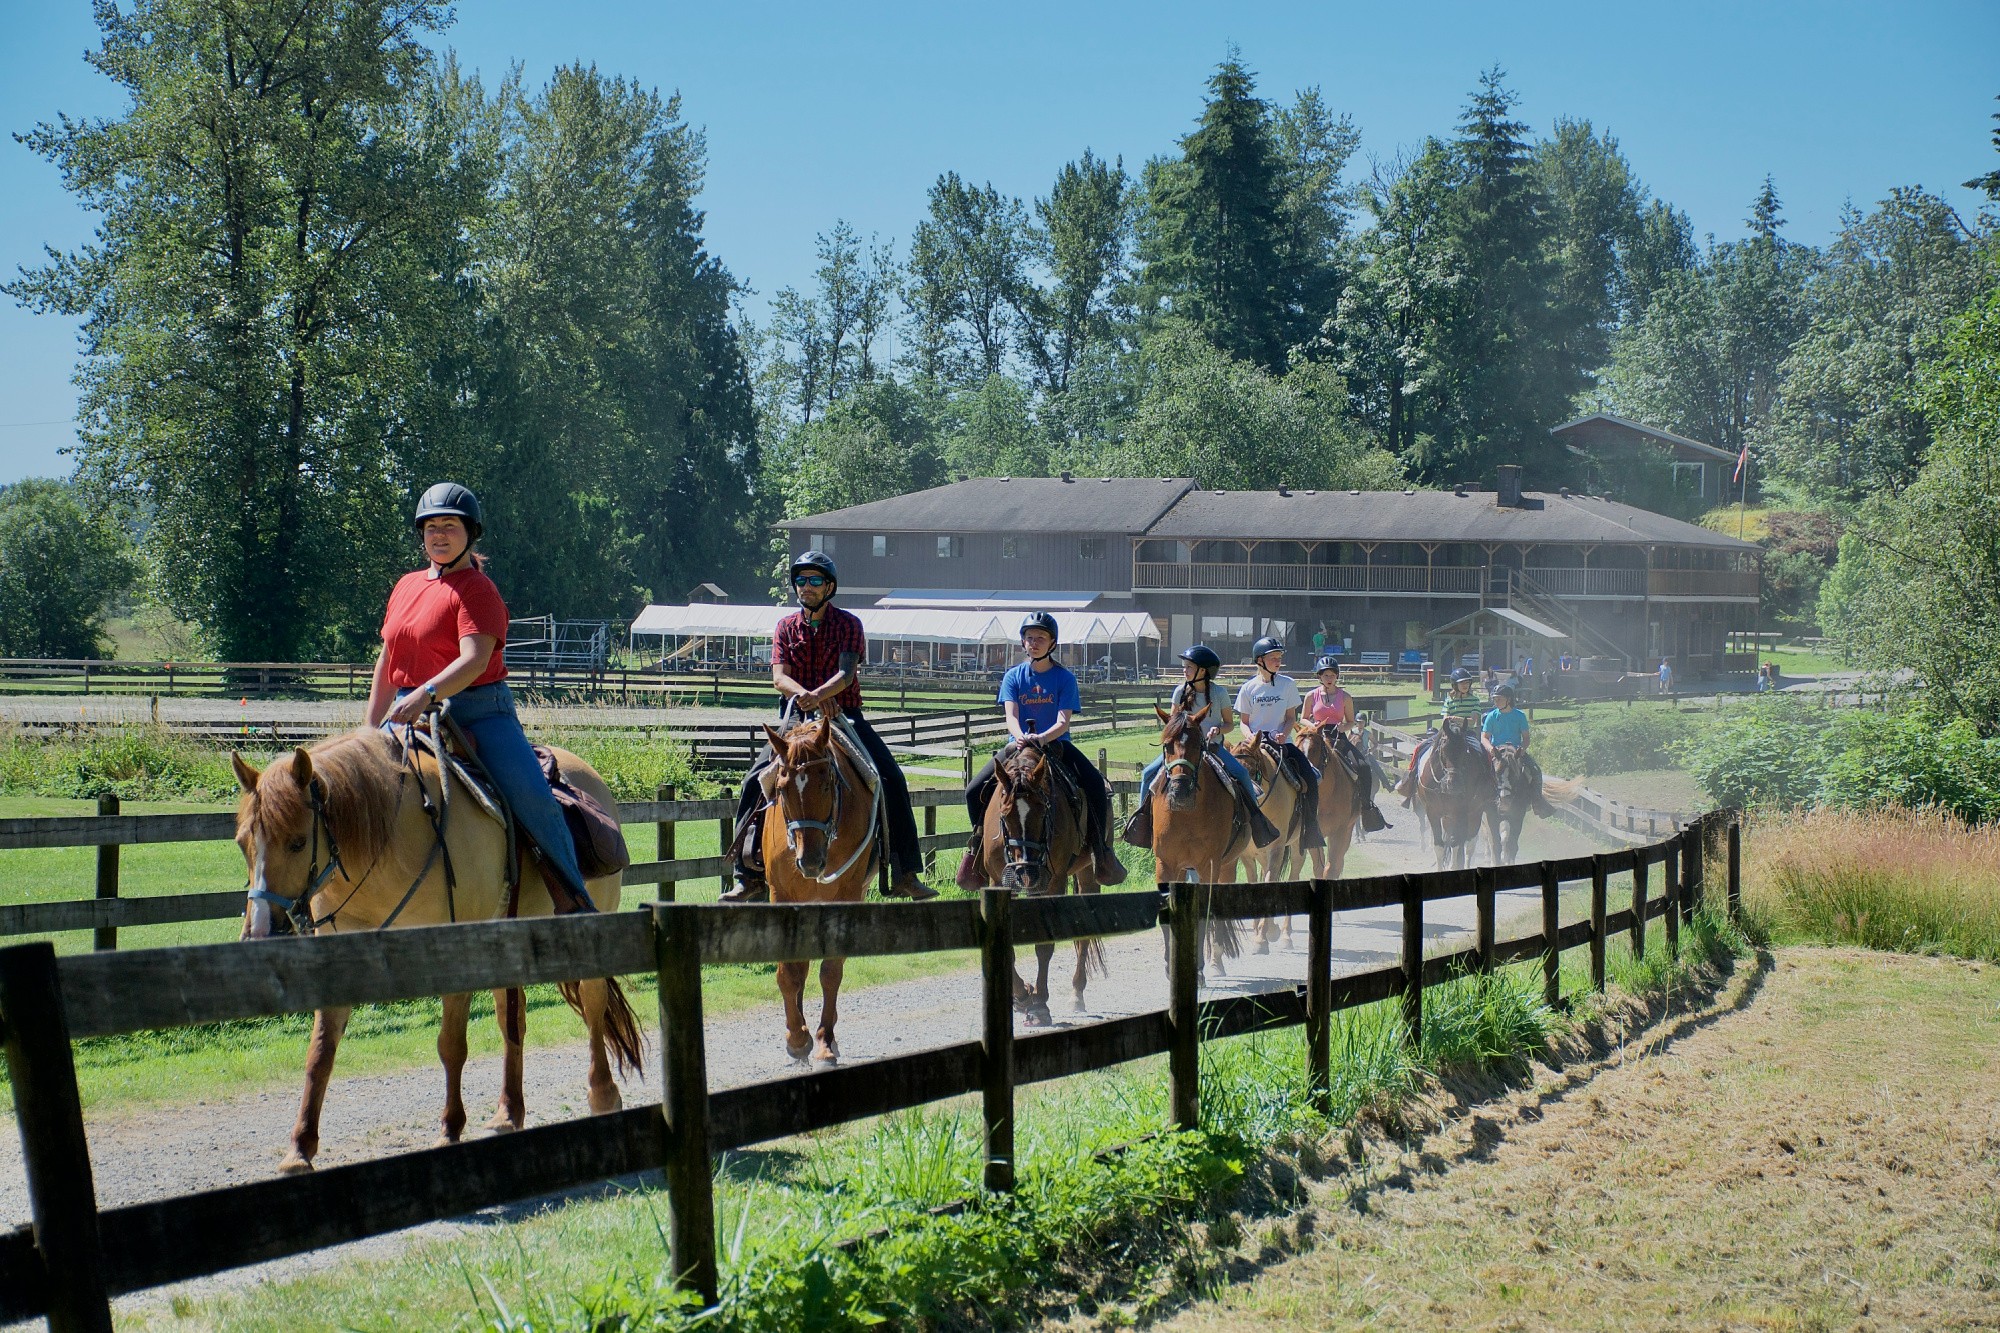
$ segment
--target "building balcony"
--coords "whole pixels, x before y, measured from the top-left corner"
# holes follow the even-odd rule
[[[1198,591],[1270,591],[1468,597],[1479,597],[1484,570],[1474,567],[1432,567],[1416,565],[1346,565],[1179,562],[1134,562],[1133,591],[1193,590]]]

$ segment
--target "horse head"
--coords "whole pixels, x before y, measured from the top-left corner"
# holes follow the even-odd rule
[[[1503,806],[1511,803],[1518,796],[1525,798],[1528,786],[1522,768],[1522,754],[1517,746],[1504,745],[1496,747],[1497,762],[1494,767],[1497,799]]]
[[[1204,759],[1206,740],[1201,724],[1210,710],[1206,705],[1195,713],[1176,712],[1170,716],[1155,706],[1164,726],[1160,742],[1164,762],[1162,775],[1170,809],[1181,810],[1192,806],[1196,798],[1199,771]]]
[[[995,768],[997,806],[1005,856],[1000,887],[1031,895],[1049,893],[1052,877],[1049,860],[1054,824],[1054,795],[1048,754],[1038,741],[1023,741],[1010,745]]]
[[[253,939],[312,930],[325,921],[315,921],[313,901],[334,878],[350,879],[344,856],[363,866],[362,879],[387,847],[400,795],[400,774],[387,753],[387,740],[379,731],[363,731],[316,745],[319,759],[303,748],[259,771],[234,752],[230,760],[240,788],[235,837],[249,872],[247,898],[240,938]]]
[[[837,705],[829,704],[821,711],[819,721],[809,726],[796,726],[782,734],[766,723],[765,729],[774,753],[773,794],[777,814],[784,819],[788,845],[800,873],[816,878],[824,872],[840,819],[843,782],[833,744]]]

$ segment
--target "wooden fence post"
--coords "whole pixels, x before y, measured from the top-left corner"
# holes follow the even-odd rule
[[[1423,912],[1421,881],[1416,875],[1405,874],[1402,878],[1402,910],[1403,914],[1401,946],[1402,986],[1402,1014],[1406,1030],[1405,1039],[1413,1049],[1420,1045],[1422,1032]]]
[[[984,1187],[991,1192],[1010,1192],[1015,1186],[1014,1141],[1014,1042],[1012,992],[1015,973],[1011,929],[1011,889],[987,888],[981,891],[983,1010],[981,1077],[985,1136]]]
[[[709,1143],[708,1102],[699,947],[693,907],[664,904],[654,907],[655,940],[662,1061],[662,1109],[667,1137],[664,1171],[669,1193],[669,1243],[675,1284],[696,1290],[708,1304],[716,1303],[719,1284]]]
[[[1669,842],[1663,864],[1663,893],[1666,904],[1664,919],[1665,944],[1670,962],[1679,958],[1680,895],[1680,841],[1676,839]]]
[[[1731,811],[1728,816],[1727,837],[1726,887],[1728,916],[1732,923],[1740,923],[1742,915],[1741,874],[1741,811]]]
[[[90,1159],[75,1076],[73,1054],[62,1004],[53,946],[46,941],[0,949],[0,1018],[5,1020],[5,1052],[20,1135],[36,1247],[47,1276],[48,1326],[52,1333],[111,1333],[112,1328]]]
[[[964,785],[970,786],[974,770],[973,765],[971,720],[971,714],[968,709],[961,716],[962,734],[963,774]]]
[[[1547,946],[1543,959],[1544,1000],[1552,1010],[1561,1006],[1560,973],[1560,885],[1551,863],[1544,861],[1541,867],[1541,898],[1542,931]]]
[[[677,858],[677,825],[674,819],[661,819],[656,822],[656,860],[669,861]],[[656,886],[656,901],[675,902],[677,883],[671,880],[661,880]],[[661,784],[657,790],[657,799],[664,802],[677,800],[677,787],[673,784]]]
[[[1604,854],[1592,856],[1590,918],[1591,922],[1590,945],[1591,982],[1594,990],[1601,993],[1606,989],[1606,925],[1608,914],[1608,873]]]
[[[95,896],[98,900],[116,900],[119,896],[119,874],[120,846],[115,844],[102,844],[97,848]],[[103,926],[94,930],[94,947],[99,950],[115,950],[117,946],[117,927]],[[100,817],[116,817],[120,811],[120,800],[116,794],[99,795],[96,811]]]
[[[1198,1126],[1199,1098],[1198,966],[1201,933],[1197,913],[1197,886],[1176,881],[1169,889],[1169,996],[1171,1108],[1176,1129],[1191,1130]]]
[[[731,877],[729,868],[726,862],[734,830],[734,819],[725,817],[718,820],[718,842],[719,852],[725,859],[725,863],[718,876],[719,892],[726,892],[731,886]]]
[[[1642,855],[1635,854],[1632,872],[1632,908],[1633,922],[1630,930],[1631,950],[1635,960],[1644,959],[1645,949],[1648,866]]]
[[[1474,970],[1483,974],[1493,971],[1497,928],[1497,905],[1493,871],[1489,868],[1476,868],[1474,872],[1476,915],[1476,954]]]
[[[924,834],[927,839],[936,836],[938,818],[937,813],[938,807],[934,804],[924,806]],[[924,851],[923,863],[927,873],[936,871],[937,855],[935,848]]]
[[[1332,881],[1316,879],[1310,882],[1305,1029],[1310,1096],[1315,1110],[1323,1116],[1331,1116],[1330,1058],[1332,890]]]

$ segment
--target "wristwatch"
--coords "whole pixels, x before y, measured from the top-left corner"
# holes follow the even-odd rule
[[[434,684],[427,682],[422,688],[428,699],[430,705],[434,707],[438,701],[438,695]]]

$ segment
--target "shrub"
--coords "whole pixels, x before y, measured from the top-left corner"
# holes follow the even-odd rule
[[[1767,805],[1787,807],[1811,803],[1819,789],[1822,736],[1830,725],[1832,713],[1795,697],[1775,693],[1734,706],[1675,745],[1674,753],[1707,793],[1720,804],[1745,807]]]
[[[1615,707],[1586,710],[1574,725],[1550,730],[1545,737],[1535,737],[1535,750],[1542,765],[1552,773],[1576,776],[1625,772],[1670,766],[1673,745],[1687,736],[1692,728],[1687,717],[1677,712],[1655,708]]]
[[[226,754],[154,726],[123,726],[93,730],[76,737],[38,738],[15,732],[0,739],[0,794],[87,799],[110,793],[129,800],[226,800],[238,790]]]

